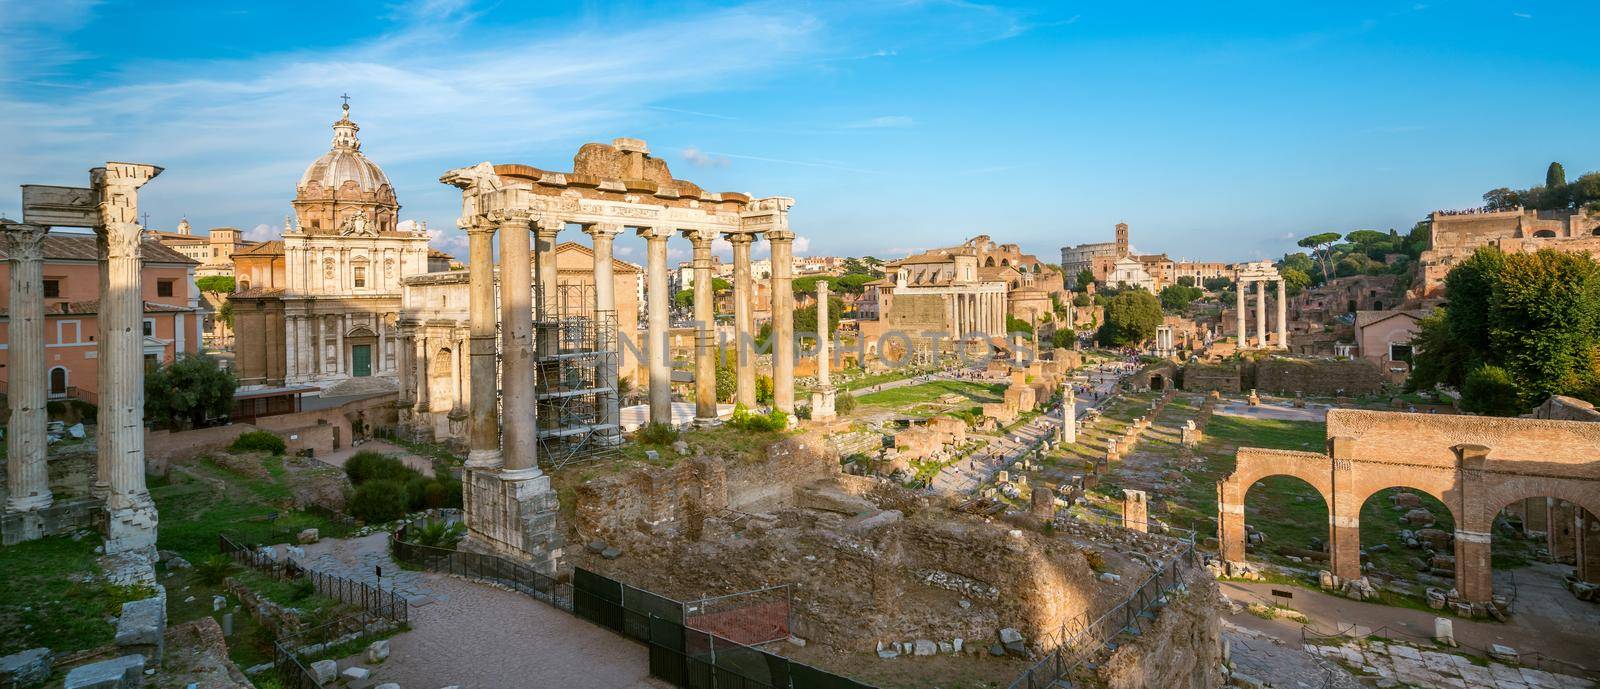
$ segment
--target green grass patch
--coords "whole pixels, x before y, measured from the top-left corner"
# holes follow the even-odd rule
[[[103,581],[94,549],[102,541],[96,536],[90,535],[78,540],[66,536],[52,537],[0,548],[0,571],[5,573],[6,585],[0,588],[0,657],[43,645],[60,654],[91,648],[112,642],[114,627],[106,621],[108,615],[119,615],[122,603],[154,596],[154,590],[144,586],[116,586]]]
[[[940,397],[951,394],[959,395],[972,402],[981,403],[1002,401],[1006,385],[981,383],[968,381],[936,380],[928,382],[858,395],[857,402],[861,405],[902,408],[937,402]]]

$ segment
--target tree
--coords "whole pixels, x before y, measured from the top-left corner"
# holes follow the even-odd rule
[[[1086,291],[1089,285],[1095,282],[1094,274],[1092,270],[1088,268],[1083,268],[1078,274],[1076,283],[1080,291]]]
[[[817,333],[817,309],[815,304],[794,311],[793,324],[795,333]],[[828,334],[830,338],[836,330],[844,307],[841,298],[829,296],[829,310]]]
[[[1293,268],[1280,269],[1280,275],[1284,283],[1286,296],[1291,297],[1295,296],[1310,285],[1311,281],[1310,276],[1306,273],[1299,269]]]
[[[1524,205],[1522,193],[1505,187],[1501,187],[1487,192],[1483,194],[1484,208],[1493,211],[1511,210]]]
[[[1515,379],[1524,396],[1522,405],[1528,408],[1551,395],[1572,395],[1595,400],[1600,362],[1600,266],[1586,254],[1562,252],[1546,249],[1533,254],[1507,254],[1490,296],[1488,337],[1491,362],[1504,367]]]
[[[1411,371],[1406,383],[1406,389],[1412,391],[1430,389],[1440,384],[1457,385],[1465,378],[1469,352],[1458,346],[1450,331],[1450,325],[1445,308],[1439,308],[1418,321],[1416,334],[1412,338],[1413,358]]]
[[[1085,293],[1078,293],[1073,298],[1072,302],[1075,307],[1082,308],[1091,306],[1094,302],[1093,298]]]
[[[1196,277],[1188,275],[1182,275],[1177,280],[1177,284],[1184,287],[1196,287]]]
[[[1006,330],[1008,333],[1017,332],[1032,334],[1034,329],[1030,322],[1007,315],[1006,320]]]
[[[223,302],[216,313],[216,317],[229,327],[233,327],[233,303],[231,299]]]
[[[1461,389],[1461,401],[1463,410],[1487,415],[1507,417],[1516,416],[1524,411],[1524,405],[1518,401],[1520,397],[1518,387],[1510,374],[1505,369],[1491,365],[1482,365],[1469,372]]]
[[[719,401],[732,401],[737,391],[737,381],[736,358],[732,352],[725,351],[719,359],[715,373],[716,379],[716,396]]]
[[[1231,279],[1226,277],[1218,276],[1219,277],[1208,278],[1204,280],[1203,285],[1204,289],[1208,291],[1216,292],[1224,290],[1228,288],[1233,284]]]
[[[216,294],[228,294],[236,291],[235,277],[224,275],[211,275],[197,278],[194,282],[200,291]]]
[[[1162,321],[1161,305],[1155,296],[1142,290],[1127,290],[1110,299],[1106,306],[1105,321],[1095,336],[1103,345],[1118,346],[1140,343],[1153,337]]]
[[[1548,189],[1555,189],[1567,185],[1566,176],[1563,165],[1558,162],[1551,162],[1547,169],[1545,187]]]
[[[1159,298],[1161,307],[1169,311],[1182,311],[1192,302],[1202,297],[1205,293],[1201,289],[1189,286],[1177,285],[1169,285],[1161,290]]]
[[[1324,281],[1331,279],[1330,254],[1333,243],[1338,241],[1342,236],[1336,232],[1325,232],[1303,238],[1297,242],[1298,246],[1311,249],[1321,265]]]
[[[1077,340],[1076,332],[1072,329],[1068,328],[1057,328],[1052,335],[1052,340],[1051,344],[1056,348],[1063,348],[1070,349],[1074,348]]]
[[[222,369],[214,358],[203,355],[183,355],[173,362],[162,366],[147,374],[145,380],[145,415],[159,423],[172,427],[201,427],[208,419],[225,416],[231,412],[233,395],[238,383],[231,373]]]

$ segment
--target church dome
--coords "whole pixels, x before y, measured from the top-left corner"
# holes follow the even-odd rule
[[[360,128],[349,117],[349,105],[345,103],[341,119],[332,124],[334,132],[331,149],[316,160],[307,168],[298,185],[298,189],[306,189],[313,181],[328,190],[340,190],[346,182],[354,182],[359,191],[375,193],[392,188],[385,174],[377,164],[365,156],[360,150],[360,142],[356,135]]]

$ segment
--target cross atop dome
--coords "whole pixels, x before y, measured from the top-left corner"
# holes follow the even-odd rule
[[[333,123],[334,134],[332,145],[334,149],[360,150],[360,142],[357,136],[359,128],[349,117],[350,111],[349,96],[346,94],[340,97],[343,101],[341,119]]]

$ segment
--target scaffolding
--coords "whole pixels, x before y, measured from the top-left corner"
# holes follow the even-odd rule
[[[538,458],[547,469],[558,469],[569,464],[615,457],[620,453],[621,430],[614,412],[618,407],[617,374],[621,363],[615,311],[596,312],[594,286],[585,284],[558,284],[554,301],[544,300],[543,285],[535,282],[536,381]]]

